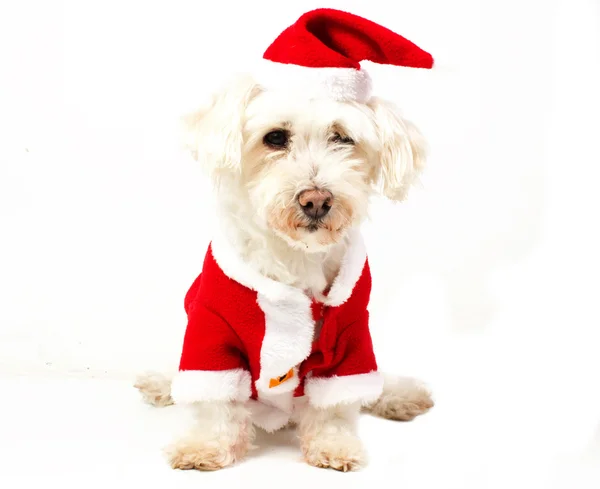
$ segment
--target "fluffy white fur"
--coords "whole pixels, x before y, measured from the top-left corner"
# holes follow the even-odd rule
[[[215,470],[240,460],[251,446],[254,433],[251,426],[251,420],[258,426],[268,432],[279,430],[290,422],[298,427],[302,450],[307,463],[320,467],[328,467],[343,471],[359,469],[366,461],[366,456],[360,440],[356,435],[356,419],[361,408],[360,403],[342,403],[325,409],[309,404],[306,398],[296,398],[291,405],[285,406],[272,399],[279,409],[272,409],[272,405],[251,400],[244,404],[223,402],[199,403],[191,405],[197,419],[188,434],[168,447],[166,451],[172,466],[182,469]],[[434,404],[429,391],[423,384],[411,378],[383,375],[383,393],[377,400],[362,407],[363,411],[392,420],[407,421],[427,412]],[[162,374],[150,372],[138,377],[135,384],[148,404],[159,407],[169,406],[174,403],[170,395],[171,378]],[[225,432],[223,438],[215,439],[215,431],[220,430],[219,425]]]
[[[270,90],[250,76],[239,76],[217,93],[208,105],[185,118],[186,146],[215,182],[220,245],[215,257],[222,269],[243,284],[260,290],[263,309],[270,311],[267,328],[277,332],[262,361],[275,372],[278,368],[276,350],[301,358],[313,333],[307,330],[308,318],[295,312],[294,302],[307,304],[313,296],[334,305],[344,302],[351,291],[348,286],[364,261],[365,249],[353,238],[367,215],[369,199],[376,191],[397,202],[405,199],[425,162],[425,143],[415,126],[403,118],[392,104],[376,98],[342,101],[320,96],[290,96],[295,90]],[[340,378],[329,383],[314,383],[307,386],[322,402],[309,404],[305,398],[293,399],[275,396],[257,402],[221,401],[194,403],[196,422],[185,438],[175,442],[168,452],[173,468],[209,470],[224,467],[240,459],[252,444],[251,416],[257,416],[266,430],[273,431],[291,419],[297,423],[304,457],[312,465],[343,470],[353,470],[365,463],[365,455],[354,425],[362,405],[347,395],[346,384],[349,380]],[[409,419],[428,410],[433,404],[428,391],[414,383],[386,378],[382,395],[365,406],[371,413],[394,419]],[[310,220],[296,201],[300,191],[323,188],[333,195],[330,212],[319,220]],[[138,379],[137,385],[149,403],[167,406],[172,400],[169,381],[155,375]],[[275,129],[286,133],[286,145],[272,146],[264,136]],[[365,376],[364,390],[381,388],[381,378]],[[298,337],[290,341],[288,332],[294,332]],[[336,405],[323,407],[337,397]],[[180,387],[173,385],[175,396]]]
[[[407,377],[397,377],[389,375],[384,375],[383,392],[376,401],[365,406],[365,410],[383,418],[405,421],[409,421],[421,414],[428,411],[433,405],[430,393],[425,385],[415,379]]]
[[[283,395],[280,403],[278,398],[262,399],[260,401],[250,400],[247,404],[250,410],[251,415],[251,419],[254,424],[267,432],[271,433],[281,429],[289,423],[294,410],[294,406],[292,398]],[[289,405],[284,404],[289,403]]]
[[[307,463],[316,467],[331,468],[342,471],[356,470],[366,463],[366,453],[360,440],[356,433],[356,426],[360,407],[358,403],[350,404],[344,403],[328,409],[319,409],[307,403],[303,403],[298,411],[296,419],[302,452]]]
[[[215,401],[197,403],[192,406],[194,417],[194,422],[185,436],[166,448],[166,453],[172,467],[178,469],[217,470],[232,464],[242,458],[252,446],[254,435],[253,425],[250,421],[250,412],[244,404],[236,402],[224,402]]]

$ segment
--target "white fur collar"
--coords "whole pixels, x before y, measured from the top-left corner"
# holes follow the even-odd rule
[[[362,274],[367,257],[364,241],[358,229],[352,229],[348,238],[348,246],[341,263],[340,269],[325,300],[325,304],[334,307],[341,305],[349,299],[355,286]]]
[[[274,302],[295,300],[305,303],[306,295],[301,289],[275,281],[263,275],[243,260],[227,238],[219,231],[212,241],[212,253],[217,263],[226,275],[241,284],[255,291]],[[338,273],[325,300],[325,304],[334,307],[341,305],[348,300],[356,284],[362,273],[366,259],[366,250],[362,236],[358,229],[352,229],[347,238],[348,244]]]

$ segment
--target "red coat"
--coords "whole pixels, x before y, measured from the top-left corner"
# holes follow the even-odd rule
[[[238,256],[225,239],[217,238],[210,245],[204,261],[202,272],[194,282],[186,295],[184,304],[188,319],[179,371],[172,383],[172,397],[176,403],[221,400],[249,401],[255,423],[268,430],[278,429],[287,423],[293,408],[293,397],[306,396],[311,404],[320,407],[356,401],[369,402],[375,400],[382,391],[382,378],[378,372],[368,325],[369,315],[367,308],[371,289],[371,278],[363,242],[359,234],[354,233],[336,279],[322,304],[313,301],[301,290],[272,280],[256,272]]]

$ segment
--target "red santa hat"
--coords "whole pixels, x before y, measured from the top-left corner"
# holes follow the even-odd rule
[[[407,39],[386,28],[371,21],[347,12],[331,9],[317,9],[303,14],[294,24],[285,29],[265,51],[260,67],[255,74],[257,81],[266,89],[283,90],[291,94],[301,94],[305,96],[322,96],[341,101],[367,102],[371,94],[371,80],[367,72],[361,68],[360,61],[366,61],[403,67],[429,69],[433,67],[433,56]]]

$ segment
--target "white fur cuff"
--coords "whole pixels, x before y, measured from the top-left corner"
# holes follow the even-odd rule
[[[363,404],[367,404],[378,399],[383,390],[383,376],[378,372],[374,371],[366,374],[362,374],[343,376],[337,376],[326,378],[310,378],[306,380],[305,392],[309,399],[309,401],[314,407],[321,408],[332,406],[338,404],[346,404],[360,401]]]
[[[251,395],[251,376],[246,370],[240,369],[233,369],[222,371],[181,371],[174,377],[171,387],[171,397],[176,404],[183,404],[204,401],[246,401]]]

